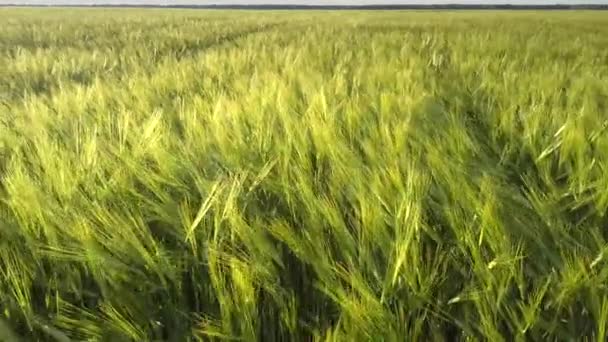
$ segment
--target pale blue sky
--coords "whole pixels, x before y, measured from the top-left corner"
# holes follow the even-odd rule
[[[385,4],[432,4],[436,3],[449,4],[515,4],[519,5],[532,4],[608,4],[608,0],[0,0],[0,4],[27,4],[38,5],[61,4],[127,4],[142,5],[146,4],[163,5],[197,5],[220,4],[299,4],[322,5],[362,5]]]

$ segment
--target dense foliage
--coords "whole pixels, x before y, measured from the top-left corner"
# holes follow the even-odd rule
[[[608,312],[608,14],[588,12],[242,12],[161,10],[0,9],[0,340],[118,341],[238,339],[267,341],[540,340],[606,340]]]

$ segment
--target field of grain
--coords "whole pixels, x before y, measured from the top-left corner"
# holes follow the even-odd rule
[[[0,341],[19,341],[442,341],[607,340],[608,320],[608,12],[338,12],[37,9],[0,9],[0,306]]]

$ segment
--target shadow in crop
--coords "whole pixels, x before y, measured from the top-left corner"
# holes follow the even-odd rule
[[[564,262],[560,252],[566,248],[578,248],[575,231],[565,242],[566,233],[556,234],[555,230],[535,208],[529,193],[533,192],[554,197],[556,187],[566,192],[572,176],[560,168],[560,152],[556,151],[542,165],[537,162],[536,157],[520,138],[501,130],[494,119],[498,114],[496,107],[496,95],[484,89],[472,75],[466,74],[448,63],[442,66],[428,69],[428,76],[440,80],[432,96],[421,103],[416,115],[416,136],[424,140],[412,145],[432,176],[429,195],[425,200],[425,215],[429,226],[436,227],[442,238],[457,250],[461,244],[455,232],[463,227],[453,227],[444,208],[450,208],[472,218],[478,215],[467,200],[472,196],[484,201],[482,181],[489,177],[495,188],[498,204],[497,215],[514,246],[521,242],[526,254],[524,268],[526,272],[544,273],[552,267],[560,268]],[[572,195],[562,197],[558,205],[550,203],[555,209],[555,219],[572,227],[579,227],[584,223],[606,227],[608,220],[590,204],[578,205]],[[441,293],[459,293],[474,274],[462,271],[473,267],[465,260],[471,260],[466,251],[457,252],[445,277],[451,283],[442,285]],[[507,291],[508,301],[519,301],[527,299],[535,289],[531,279],[525,288],[516,288],[514,283]],[[467,312],[476,312],[474,307],[466,309],[469,303],[460,303],[446,307],[449,314],[458,319],[463,319]],[[454,146],[451,134],[460,134],[468,139],[474,147],[468,149]],[[508,339],[515,339],[516,335],[509,322],[496,322],[501,333]],[[447,336],[456,336],[455,332],[461,329],[447,321],[441,328]],[[581,320],[580,325],[588,332],[595,328]],[[513,122],[517,131],[523,132],[523,122]],[[443,156],[440,161],[428,159],[431,154]],[[492,255],[490,251],[480,244],[482,254]],[[557,316],[558,312],[547,312],[546,314]],[[584,307],[579,299],[575,305]],[[547,184],[547,172],[550,179],[551,184]],[[460,184],[454,188],[454,181]]]

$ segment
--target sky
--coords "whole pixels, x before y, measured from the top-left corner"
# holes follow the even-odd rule
[[[447,4],[514,4],[518,5],[533,4],[608,4],[608,0],[0,0],[0,4],[20,4],[41,5],[64,4],[68,5],[87,4],[107,4],[160,5],[198,5],[221,4],[298,4],[321,5],[362,5],[385,4],[432,4],[436,3]]]

